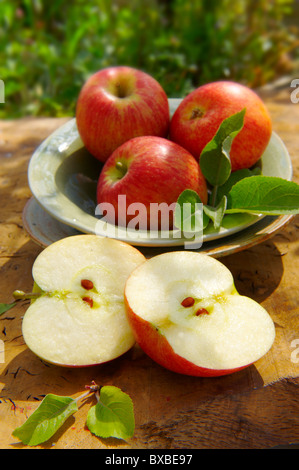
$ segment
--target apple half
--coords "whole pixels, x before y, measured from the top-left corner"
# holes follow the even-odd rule
[[[32,302],[24,316],[22,324],[22,332],[25,342],[31,351],[47,362],[63,366],[86,366],[104,363],[122,355],[134,345],[135,341],[125,313],[124,298],[124,287],[129,274],[139,265],[145,261],[144,257],[137,249],[123,242],[94,235],[83,234],[69,237],[58,241],[45,248],[38,256],[33,265],[32,272],[35,285],[34,291],[40,293],[39,297]]]
[[[275,339],[275,328],[271,317],[262,306],[250,298],[240,295],[236,290],[230,270],[219,261],[205,254],[185,251],[178,251],[157,255],[135,269],[128,278],[125,288],[125,301],[128,319],[134,333],[136,341],[146,354],[163,367],[178,373],[194,376],[219,376],[229,374],[244,368],[255,362],[269,351]]]

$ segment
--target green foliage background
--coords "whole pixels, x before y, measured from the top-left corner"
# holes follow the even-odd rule
[[[298,0],[162,0],[120,0],[116,1],[100,0],[89,1],[83,0],[66,1],[62,0],[43,1],[39,0],[0,0],[0,78],[5,82],[5,103],[0,105],[0,118],[13,118],[26,115],[66,116],[74,114],[77,96],[82,85],[89,75],[103,67],[125,64],[144,70],[156,78],[170,97],[181,97],[203,83],[224,78],[238,81],[253,87],[262,85],[285,73],[289,73],[298,59],[298,29],[296,25],[298,6]]]

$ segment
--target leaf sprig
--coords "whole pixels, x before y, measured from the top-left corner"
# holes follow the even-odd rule
[[[97,399],[97,404],[90,408],[87,415],[86,425],[90,431],[97,436],[102,438],[113,437],[126,440],[133,436],[135,428],[135,424],[133,404],[131,398],[125,393],[118,388],[113,386],[99,386],[94,382],[90,385],[86,386],[87,391],[75,399],[71,397],[47,394],[38,407],[21,426],[17,428],[13,431],[12,435],[28,446],[37,446],[47,441],[53,436],[69,417],[73,415],[78,409],[78,402],[88,397],[93,392]]]
[[[135,423],[133,402],[129,396],[117,387],[113,386],[99,386],[93,381],[91,385],[86,386],[87,391],[76,398],[51,394],[46,395],[36,410],[32,413],[24,424],[14,430],[12,435],[17,438],[26,445],[32,446],[36,446],[49,440],[64,423],[64,422],[78,410],[78,402],[86,398],[91,394],[95,394],[97,400],[97,404],[89,409],[87,416],[86,424],[89,430],[97,436],[102,438],[113,437],[126,440],[133,436],[135,429]],[[17,304],[17,302],[29,299],[33,299],[40,295],[40,291],[28,294],[18,290],[13,293],[15,301],[8,303],[0,303],[0,315],[6,312]]]
[[[211,222],[217,231],[222,225],[223,217],[227,214],[243,213],[273,215],[299,214],[299,185],[295,182],[286,180],[282,178],[262,175],[259,167],[231,172],[230,151],[233,140],[243,128],[246,108],[243,110],[225,119],[221,124],[214,137],[205,147],[201,153],[199,163],[203,174],[211,189],[208,204],[200,206],[201,202],[200,198],[196,192],[188,189],[182,192],[177,201],[177,209],[175,213],[175,224],[177,228],[190,231],[190,221],[202,219],[201,227],[205,229]],[[183,205],[191,205],[191,210],[187,218],[182,217],[183,212]]]

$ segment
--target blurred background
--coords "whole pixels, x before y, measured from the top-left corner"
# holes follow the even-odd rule
[[[15,118],[25,116],[74,116],[78,92],[89,75],[104,67],[125,64],[144,70],[157,79],[170,97],[183,97],[193,89],[206,82],[222,79],[234,80],[254,88],[259,87],[285,76],[299,76],[299,0],[293,0],[145,0],[116,0],[112,1],[102,0],[50,0],[0,0],[0,78],[5,84],[5,103],[0,105],[0,118]]]

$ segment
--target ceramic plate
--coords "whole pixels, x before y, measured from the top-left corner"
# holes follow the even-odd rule
[[[28,182],[33,195],[43,209],[52,217],[61,223],[83,233],[94,233],[119,239],[138,246],[162,247],[181,246],[191,241],[178,235],[178,232],[162,232],[155,233],[139,230],[130,230],[120,227],[115,227],[103,222],[95,215],[96,203],[96,185],[102,166],[85,148],[78,133],[75,119],[71,119],[47,138],[36,150],[30,160],[28,170]],[[278,176],[288,180],[292,179],[292,165],[287,149],[278,135],[273,133],[268,146],[260,161],[262,173],[267,176]],[[258,222],[263,216],[247,214],[233,214],[224,216],[223,227],[217,231],[211,228],[203,234],[203,243],[205,243],[235,234]],[[181,100],[177,99],[169,99],[171,115]],[[195,246],[199,243],[195,240]]]
[[[197,250],[217,258],[238,252],[256,245],[267,240],[289,223],[294,218],[293,214],[288,216],[267,216],[261,219],[251,226],[231,235],[229,235],[224,239],[215,240],[205,243]],[[33,240],[39,245],[44,248],[52,243],[68,236],[76,235],[82,233],[75,229],[58,221],[42,208],[35,198],[31,198],[25,206],[23,213],[23,223],[25,229]],[[139,247],[139,250],[148,258],[164,252],[163,247]],[[167,251],[181,248],[169,247]]]

